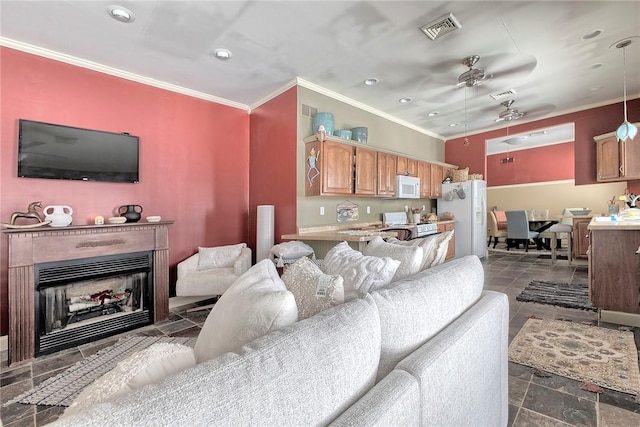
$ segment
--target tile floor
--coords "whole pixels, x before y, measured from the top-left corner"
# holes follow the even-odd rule
[[[548,377],[535,376],[528,367],[509,363],[509,426],[592,426],[611,427],[640,426],[640,405],[629,395],[608,390],[601,395],[580,390],[580,382],[553,375]],[[539,259],[535,252],[529,255],[497,253],[493,252],[483,260],[486,288],[506,293],[510,300],[510,339],[512,339],[530,316],[585,321],[597,323],[596,313],[516,301],[516,296],[533,279],[552,279],[568,281],[587,278],[587,269],[585,265],[568,266],[565,260],[553,266],[548,259]],[[107,339],[39,358],[31,364],[13,368],[7,367],[7,352],[1,353],[0,400],[2,404],[82,359],[115,342],[119,337]],[[203,310],[187,313],[185,309],[193,306],[182,306],[171,310],[170,318],[165,322],[133,331],[137,334],[179,336],[196,336],[209,311]],[[1,423],[7,427],[44,425],[54,420],[62,413],[64,408],[16,404],[0,407]],[[639,334],[636,330],[636,343],[640,346]],[[613,327],[618,325],[601,325]]]

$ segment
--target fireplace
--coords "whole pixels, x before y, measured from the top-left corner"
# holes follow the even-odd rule
[[[153,261],[152,252],[146,252],[97,257],[68,261],[59,261],[34,265],[35,279],[35,356],[47,354],[153,323],[153,309],[151,303],[153,299]]]
[[[65,227],[43,227],[1,230],[8,244],[9,366],[27,362],[37,355],[51,352],[73,345],[66,342],[67,338],[78,343],[96,340],[108,331],[114,333],[152,323],[164,321],[169,316],[169,227],[174,221],[163,221],[155,223],[135,223],[92,225],[73,225]],[[69,313],[50,315],[49,326],[45,326],[46,310],[59,310],[66,305],[83,303],[77,300],[65,302],[75,292],[104,301],[108,301],[106,307],[78,311],[71,320]],[[48,298],[56,302],[56,293],[59,302],[41,310]],[[113,291],[113,298],[101,291]],[[129,300],[120,304],[113,300]],[[84,277],[74,277],[80,271]],[[86,289],[77,292],[73,288]]]

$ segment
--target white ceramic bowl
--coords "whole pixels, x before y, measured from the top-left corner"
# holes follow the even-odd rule
[[[109,219],[108,217],[108,222],[114,224],[121,224],[126,222],[126,218],[124,217],[110,217]]]
[[[161,221],[161,216],[147,216],[146,218],[147,222],[157,222]]]

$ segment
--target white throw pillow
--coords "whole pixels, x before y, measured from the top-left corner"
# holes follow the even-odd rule
[[[233,267],[234,263],[240,255],[243,248],[247,247],[246,243],[239,243],[241,244],[213,247],[199,247],[198,263],[197,270],[201,270],[217,268]]]
[[[405,246],[418,246],[423,248],[423,254],[420,270],[424,270],[428,266],[432,264],[436,256],[437,250],[438,235],[434,234],[420,238],[413,239],[408,241],[403,241],[392,237],[387,239],[388,243]]]
[[[445,259],[448,248],[449,242],[452,238],[455,230],[451,230],[441,233],[437,234],[438,238],[437,243],[437,250],[435,258],[429,267],[433,267],[443,263]],[[423,268],[427,268],[426,266]]]
[[[138,351],[118,363],[115,368],[105,374],[84,389],[64,412],[64,417],[72,415],[81,411],[94,404],[109,401],[149,384],[158,382],[171,375],[196,365],[193,348],[177,343],[156,343],[143,350]]]
[[[385,242],[381,237],[377,236],[367,244],[362,253],[367,256],[388,257],[401,262],[392,280],[395,281],[415,274],[420,271],[423,261],[423,248],[419,246],[403,246]]]
[[[332,306],[338,305],[344,303],[344,295],[343,278],[338,275],[325,275],[319,267],[306,257],[304,257],[287,267],[286,271],[282,274],[282,279],[288,290],[293,293],[298,309],[298,316],[300,320],[310,317]]]
[[[324,272],[331,275],[339,275],[343,277],[344,283],[345,302],[355,298],[362,297],[374,290],[384,286],[391,282],[394,275],[400,264],[400,262],[387,257],[378,257],[366,256],[350,247],[346,241],[338,244],[329,250],[325,256],[323,264]]]
[[[226,352],[238,351],[243,345],[274,330],[298,321],[298,311],[293,294],[289,292],[280,278],[272,261],[265,259],[256,264],[238,278],[219,299],[210,312],[197,339],[194,349],[197,364],[214,358]]]
[[[277,244],[271,248],[270,253],[276,257],[284,259],[296,259],[310,255],[314,254],[314,251],[312,247],[305,243],[300,241],[290,241]]]

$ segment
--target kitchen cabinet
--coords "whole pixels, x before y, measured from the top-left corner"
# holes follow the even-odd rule
[[[625,226],[621,224],[607,224],[603,225],[591,223],[588,227],[590,235],[590,244],[588,267],[589,296],[592,304],[602,310],[609,310],[640,315],[640,254],[636,251],[640,251],[640,224]]]
[[[396,164],[397,160],[396,156],[388,153],[378,152],[377,161],[377,195],[388,197],[394,196],[396,192]]]
[[[431,198],[431,164],[423,161],[418,161],[418,176],[420,180],[420,198]]]
[[[597,182],[622,181],[636,179],[640,179],[640,145],[632,140],[626,142],[618,140],[614,132],[594,137],[596,145],[597,165]]]
[[[454,230],[455,226],[455,221],[446,221],[444,222],[438,222],[437,227],[438,225],[438,233]],[[451,259],[455,257],[455,239],[453,236],[449,241],[446,255],[445,260]]]
[[[364,195],[371,195],[375,196],[377,193],[377,157],[378,153],[376,151],[359,147],[355,147],[355,176],[354,180],[355,188],[355,194]]]
[[[573,224],[573,254],[575,258],[580,258],[587,259],[589,247],[589,234],[587,228],[591,220],[591,216],[576,216],[572,218]]]
[[[353,169],[354,147],[349,145],[326,140],[322,142],[318,141],[307,143],[305,147],[306,168],[305,187],[305,196],[329,195],[331,196],[348,195],[353,194]]]
[[[396,169],[396,175],[404,175],[418,177],[418,162],[416,159],[412,159],[405,157],[401,156],[397,156]]]
[[[452,179],[453,179],[453,173],[452,175],[453,168],[447,167],[443,167],[442,181],[443,181],[448,177]]]
[[[443,169],[442,165],[431,164],[430,173],[430,178],[431,194],[430,198],[435,199],[440,198],[442,194]]]

